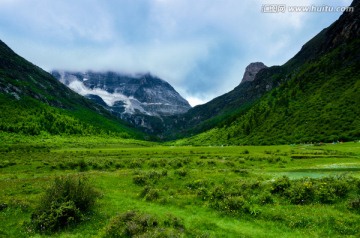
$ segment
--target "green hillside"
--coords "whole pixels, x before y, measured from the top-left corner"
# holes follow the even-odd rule
[[[358,58],[360,53],[356,46],[360,43],[358,39],[350,45],[339,48],[322,57],[318,61],[305,64],[297,74],[288,81],[266,95],[244,114],[239,114],[237,120],[213,129],[187,140],[188,143],[205,144],[273,144],[309,142],[329,142],[341,140],[355,140],[360,138],[360,107],[360,82],[358,72],[360,66]],[[352,63],[339,60],[337,61],[331,60],[347,53],[347,57],[355,59]]]
[[[112,135],[125,138],[143,138],[142,134],[130,126],[110,115],[106,110],[75,93],[59,82],[46,72],[17,55],[0,40],[0,132],[5,133],[16,133],[30,136],[43,134],[58,135],[66,134],[67,135]]]
[[[300,52],[284,65],[265,69],[259,72],[254,81],[252,88],[246,85],[234,89],[233,93],[241,87],[245,93],[258,93],[259,99],[253,97],[238,104],[238,108],[218,115],[202,122],[196,126],[207,124],[212,121],[218,120],[218,124],[213,128],[192,138],[182,140],[178,143],[195,144],[275,144],[309,142],[328,142],[342,140],[347,141],[360,139],[360,81],[359,71],[360,67],[359,28],[359,1],[354,1],[355,13],[345,13],[333,24],[324,30],[303,46]],[[256,85],[269,86],[274,89],[267,92],[256,89]],[[214,102],[210,102],[206,107],[214,106]]]

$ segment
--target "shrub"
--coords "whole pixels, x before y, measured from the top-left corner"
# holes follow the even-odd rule
[[[81,159],[78,163],[79,169],[80,171],[84,171],[88,170],[88,166],[84,159]]]
[[[185,177],[187,174],[188,173],[186,169],[182,168],[183,169],[179,169],[174,172],[176,174],[182,177]]]
[[[348,202],[348,207],[349,209],[354,211],[358,213],[360,213],[360,197],[358,197]]]
[[[288,177],[286,176],[284,176],[278,179],[273,182],[271,192],[274,194],[280,193],[280,194],[284,192],[284,191],[290,187],[290,181]]]
[[[78,164],[75,162],[70,161],[66,163],[66,167],[72,169],[73,170],[77,168]]]
[[[239,158],[238,161],[240,164],[244,164],[246,162],[244,158]]]
[[[239,174],[243,176],[249,175],[249,171],[245,169],[240,169],[236,168],[236,169],[231,170],[235,173]]]
[[[156,168],[160,166],[158,162],[159,161],[152,160],[151,159],[148,163],[151,168]]]
[[[145,200],[148,201],[154,201],[160,198],[160,190],[156,189],[150,189],[145,196]]]
[[[77,223],[81,221],[86,213],[90,211],[94,205],[96,200],[99,196],[98,192],[95,191],[86,177],[74,176],[73,177],[68,176],[56,178],[52,186],[47,189],[45,193],[41,198],[37,207],[36,211],[32,214],[31,219],[35,230],[42,232],[53,232]]]
[[[32,221],[35,225],[35,229],[42,232],[51,232],[56,231],[64,227],[76,224],[78,222],[82,219],[82,214],[76,206],[73,201],[68,201],[64,202],[56,203],[58,202],[52,202],[49,207],[45,210],[32,214]]]
[[[185,228],[183,222],[183,220],[179,218],[172,215],[173,214],[169,214],[168,213],[167,218],[164,222],[164,225],[168,227],[179,228],[179,229],[183,229]]]
[[[161,178],[162,174],[163,173],[156,171],[152,170],[147,173],[147,177],[151,180],[157,180]]]
[[[169,163],[172,168],[177,169],[178,169],[184,166],[183,161],[179,160],[174,160]]]
[[[118,163],[115,163],[115,168],[118,169],[123,168],[126,166],[122,163],[120,162],[116,162]]]
[[[182,233],[184,232],[184,226],[182,223],[181,219],[180,219],[168,214],[168,218],[164,221],[163,221],[154,216],[149,214],[145,214],[135,211],[129,211],[127,212],[116,216],[112,218],[109,224],[105,230],[105,236],[110,238],[115,237],[182,237]]]
[[[325,183],[320,183],[317,187],[316,191],[315,192],[317,198],[320,203],[326,204],[330,204],[335,202],[337,198],[337,197],[333,188]]]
[[[141,168],[142,166],[142,162],[138,160],[132,160],[129,165],[129,168]]]
[[[226,161],[225,165],[229,167],[234,167],[235,165],[235,163],[231,161]]]
[[[133,178],[134,185],[135,184],[141,186],[143,186],[147,184],[148,183],[147,178],[147,176],[143,175],[135,175]]]
[[[6,203],[0,203],[0,211],[5,210],[8,206]]]
[[[168,171],[166,170],[162,170],[161,174],[164,178],[165,177],[168,175]]]
[[[201,198],[203,200],[208,200],[212,195],[209,190],[208,188],[204,187],[200,187],[197,191],[197,196]]]
[[[141,192],[140,195],[141,198],[145,197],[148,192],[150,191],[151,187],[149,186],[145,186]]]
[[[269,204],[273,204],[274,202],[273,196],[268,192],[264,192],[260,194],[259,194],[257,198],[257,202],[262,205]]]
[[[315,195],[315,189],[311,180],[307,179],[302,180],[304,181],[298,181],[291,186],[286,192],[286,195],[289,199],[292,204],[308,204],[314,201]]]
[[[241,196],[236,196],[238,197],[228,197],[225,199],[224,200],[224,206],[225,210],[229,213],[235,213],[239,211],[244,208],[245,203],[245,199]]]
[[[196,181],[192,181],[186,184],[187,188],[191,189],[206,188],[209,186],[209,182],[206,180],[194,180]]]
[[[147,184],[151,183],[156,184],[158,180],[162,177],[168,176],[167,175],[167,170],[158,171],[152,170],[148,172],[139,171],[135,171],[135,175],[133,178],[133,182],[138,185],[141,186],[147,185]]]
[[[141,191],[140,196],[142,198],[146,197],[145,198],[146,201],[152,201],[156,200],[160,198],[160,191],[159,189],[155,189],[149,186],[145,186],[143,190]]]

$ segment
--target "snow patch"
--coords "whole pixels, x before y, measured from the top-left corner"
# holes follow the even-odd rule
[[[125,105],[125,113],[133,114],[137,110],[145,114],[150,115],[141,105],[142,103],[140,102],[136,99],[132,97],[130,98],[118,92],[114,93],[110,93],[105,90],[98,88],[91,89],[85,86],[84,83],[78,80],[72,80],[68,85],[68,87],[79,94],[83,96],[90,94],[96,95],[102,98],[102,99],[108,106],[112,107],[116,102],[120,101],[124,103]]]

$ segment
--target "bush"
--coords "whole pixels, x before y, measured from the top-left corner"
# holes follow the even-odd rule
[[[88,166],[84,159],[81,159],[78,163],[79,169],[80,171],[84,171],[88,170]]]
[[[166,177],[168,173],[167,170],[158,171],[152,170],[151,170],[147,172],[140,171],[136,171],[134,176],[133,179],[134,184],[141,186],[143,186],[151,183],[156,184],[161,177]]]
[[[224,209],[229,213],[236,213],[243,209],[243,208],[245,204],[245,200],[242,196],[239,196],[235,197],[227,197],[227,198],[223,200]]]
[[[273,182],[271,192],[274,194],[283,193],[286,189],[290,187],[290,181],[288,177],[286,176],[284,176],[278,179]]]
[[[6,203],[0,203],[0,211],[5,210],[8,206]]]
[[[175,217],[170,214],[167,219],[163,221],[152,215],[148,214],[143,214],[139,212],[135,211],[130,211],[119,215],[111,219],[109,224],[105,230],[105,237],[160,237],[181,237],[184,230],[184,226],[182,223],[181,219]]]
[[[298,181],[291,186],[286,192],[286,195],[289,199],[292,204],[308,204],[314,201],[315,196],[315,189],[313,184],[311,180],[305,179],[302,181]]]
[[[145,196],[145,200],[148,201],[154,201],[160,198],[160,190],[156,189],[150,189]]]
[[[258,204],[264,205],[267,204],[273,204],[274,202],[274,200],[272,196],[269,192],[266,191],[258,195],[257,200]]]
[[[132,160],[128,166],[128,167],[132,169],[135,168],[141,168],[142,166],[142,161],[136,160]]]
[[[143,175],[135,175],[133,178],[134,185],[135,184],[141,186],[143,186],[147,184],[148,183],[147,178],[148,180],[147,176]]]
[[[152,201],[156,200],[160,198],[160,191],[159,189],[155,189],[149,186],[145,186],[143,190],[141,191],[140,196],[142,198],[146,197],[145,198],[146,201]]]
[[[173,160],[169,163],[170,165],[173,169],[178,169],[184,166],[183,161],[179,160]]]
[[[188,173],[186,169],[182,168],[177,170],[174,172],[174,173],[182,177],[185,177],[187,174]]]
[[[75,176],[73,177],[68,176],[56,178],[52,186],[47,189],[45,193],[41,198],[35,212],[31,215],[31,220],[35,230],[46,233],[61,230],[61,229],[77,223],[81,221],[86,213],[90,211],[94,205],[96,200],[100,196],[94,189],[86,177]]]
[[[360,213],[360,197],[358,197],[354,199],[350,201],[349,200],[348,207],[349,209],[354,211],[358,213]]]

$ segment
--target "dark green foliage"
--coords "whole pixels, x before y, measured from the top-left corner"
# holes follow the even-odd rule
[[[55,135],[100,135],[98,134],[117,136],[125,138],[134,138],[142,135],[138,131],[112,116],[103,108],[75,93],[46,72],[17,55],[0,40],[0,132],[19,133],[26,135],[42,135],[46,134]]]
[[[150,189],[146,192],[145,196],[145,200],[148,201],[154,201],[160,198],[160,190],[156,189]]]
[[[312,203],[315,197],[315,188],[311,180],[305,179],[305,180],[297,182],[291,186],[286,190],[285,195],[289,200],[292,204],[298,204],[296,205],[307,204]]]
[[[74,225],[82,220],[83,216],[79,209],[75,205],[73,201],[65,201],[63,202],[52,202],[49,207],[45,210],[41,212],[37,212],[32,215],[31,219],[34,226],[37,231],[47,233],[54,232],[67,227]]]
[[[133,133],[125,127],[123,127],[112,119],[107,118],[97,114],[88,109],[82,108],[79,106],[78,110],[68,111],[68,110],[52,107],[29,97],[19,100],[15,100],[8,96],[0,93],[0,106],[2,113],[0,116],[0,131],[11,133],[20,133],[26,135],[102,135],[107,135],[120,136],[124,138],[132,137]]]
[[[348,202],[348,208],[358,213],[360,213],[360,197],[356,197],[358,198],[353,199]]]
[[[288,177],[287,176],[283,176],[282,178],[276,180],[272,183],[272,187],[271,192],[273,193],[277,193],[281,194],[285,192],[284,191],[290,187],[290,181]]]
[[[190,182],[186,185],[188,188],[194,190],[192,189],[208,188],[210,185],[209,181],[205,180],[195,180]]]
[[[180,168],[184,166],[183,161],[179,160],[173,160],[170,162],[170,166],[174,169],[176,169]]]
[[[140,160],[132,160],[129,165],[128,167],[131,168],[141,168],[142,166],[142,161]]]
[[[314,179],[306,178],[292,181],[285,176],[277,180],[272,183],[271,193],[278,194],[283,197],[289,200],[290,203],[299,205],[304,204],[316,203],[329,204],[334,203],[338,200],[347,197],[352,190],[356,190],[355,184],[357,180],[351,177],[339,176],[341,177],[326,177],[319,179]]]
[[[152,183],[153,184],[157,183],[158,180],[162,177],[166,177],[167,175],[167,170],[158,171],[152,170],[151,170],[147,172],[134,172],[136,173],[133,178],[133,183],[137,185],[142,186]]]
[[[188,171],[184,168],[180,168],[182,169],[175,170],[175,172],[173,172],[181,177],[185,177],[188,173]]]
[[[134,185],[135,184],[141,186],[143,186],[147,184],[148,177],[144,175],[135,175],[133,178]]]
[[[54,232],[78,223],[82,220],[85,215],[93,208],[96,200],[99,196],[98,192],[96,192],[86,177],[72,176],[74,177],[68,176],[64,177],[60,177],[56,178],[52,186],[47,189],[45,193],[41,198],[37,207],[31,218],[32,224],[37,231],[46,233],[50,232]]]
[[[260,215],[262,206],[265,206],[278,203],[283,204],[306,205],[311,204],[333,204],[338,203],[347,197],[352,196],[354,192],[358,191],[357,184],[359,180],[355,178],[346,176],[330,177],[325,177],[317,179],[309,178],[305,178],[291,181],[288,177],[284,176],[270,183],[258,181],[245,180],[234,182],[227,182],[210,186],[209,182],[201,180],[197,180],[186,185],[188,189],[196,191],[197,196],[201,199],[209,202],[210,207],[230,215],[247,215],[256,216]],[[357,212],[358,200],[355,199],[350,201],[348,207]]]
[[[160,219],[152,215],[148,214],[141,213],[136,211],[129,211],[112,218],[112,219],[106,228],[106,232],[105,237],[117,238],[118,237],[171,237],[181,237],[184,232],[184,225],[180,219],[171,215],[164,219]]]
[[[0,211],[5,210],[8,206],[6,203],[0,203]]]

